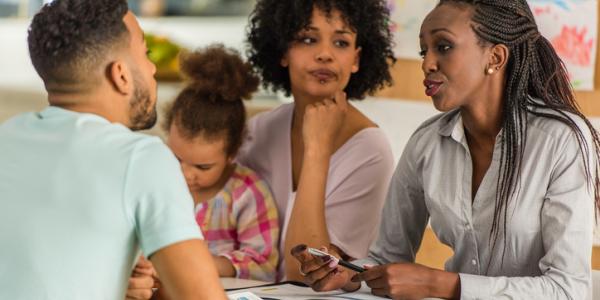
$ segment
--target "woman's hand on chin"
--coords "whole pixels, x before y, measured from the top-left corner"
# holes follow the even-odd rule
[[[348,107],[346,95],[343,91],[337,92],[334,99],[327,99],[307,106],[305,111],[303,123],[303,137],[305,145],[305,149],[309,154],[312,151],[317,151],[321,154],[330,156],[334,151],[335,145],[335,141],[340,132],[345,120]]]

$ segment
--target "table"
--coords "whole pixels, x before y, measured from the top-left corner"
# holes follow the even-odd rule
[[[229,289],[246,288],[269,284],[270,282],[243,279],[235,278],[221,278],[221,283],[225,289]],[[364,284],[363,284],[360,290],[370,293],[370,289]],[[426,298],[423,300],[435,300],[439,298]],[[314,297],[307,297],[307,299],[314,299]]]
[[[221,279],[220,277],[221,285],[222,283],[224,289],[231,289],[244,288],[258,286],[263,285],[271,283],[269,282],[252,280],[246,279],[232,278],[228,278],[222,277]]]

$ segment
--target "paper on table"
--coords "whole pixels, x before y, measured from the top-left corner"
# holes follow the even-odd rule
[[[246,291],[242,292],[232,292],[228,293],[228,298],[231,300],[265,300],[261,298],[250,292]]]
[[[260,287],[248,288],[227,293],[229,294],[238,293],[244,291],[250,292],[264,299],[293,300],[301,299],[322,300],[337,300],[341,299],[352,300],[361,300],[386,299],[369,294],[371,293],[366,287],[355,292],[349,293],[341,291],[323,292],[314,292],[311,288],[298,286],[293,284],[282,284],[280,285],[275,285]]]

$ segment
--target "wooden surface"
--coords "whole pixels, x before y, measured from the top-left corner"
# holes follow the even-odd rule
[[[451,248],[441,243],[437,238],[433,232],[432,228],[427,228],[424,235],[419,251],[417,253],[416,262],[430,267],[443,270],[445,261],[454,253]]]
[[[596,270],[600,270],[600,247],[593,247],[592,256],[592,268]]]
[[[417,254],[416,262],[437,269],[444,269],[444,262],[453,254],[452,249],[442,244],[436,237],[431,228],[427,228],[420,248]],[[600,270],[600,247],[594,247],[592,257],[592,268],[596,270]]]

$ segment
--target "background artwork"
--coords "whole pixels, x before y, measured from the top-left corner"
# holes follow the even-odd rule
[[[421,24],[426,15],[433,9],[439,0],[387,0],[391,18],[390,28],[394,35],[395,48],[394,51],[397,58],[414,59],[422,59],[419,55],[420,48],[418,39]]]
[[[528,0],[542,34],[552,43],[555,49],[566,65],[573,85],[576,90],[593,90],[594,76],[596,59],[598,28],[598,0]],[[389,26],[394,33],[394,39],[396,44],[395,53],[398,58],[411,59],[421,59],[418,54],[420,50],[418,38],[421,23],[427,13],[433,9],[439,0],[388,0],[388,6],[390,10],[392,21]]]

